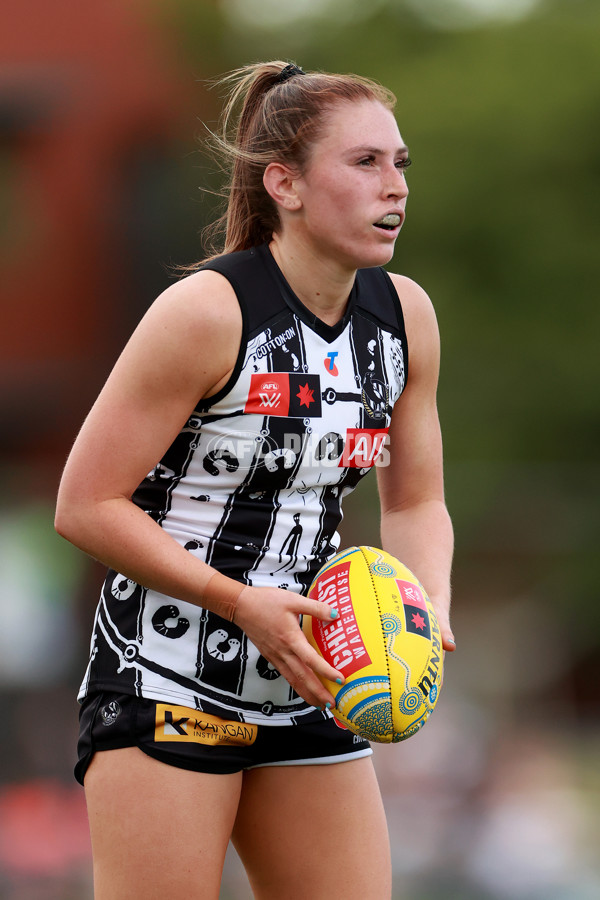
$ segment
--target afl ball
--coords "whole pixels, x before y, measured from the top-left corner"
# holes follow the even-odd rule
[[[357,546],[338,553],[318,572],[310,588],[309,597],[326,603],[338,612],[337,619],[326,622],[304,615],[302,626],[305,635],[316,651],[345,677],[343,686],[322,679],[337,701],[332,713],[347,728],[369,741],[389,743],[405,740],[422,728],[436,705],[442,681],[443,657],[440,632],[435,612],[425,590],[415,575],[397,559],[382,550],[368,546]]]

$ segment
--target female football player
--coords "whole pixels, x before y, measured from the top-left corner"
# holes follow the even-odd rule
[[[219,144],[230,165],[224,247],[158,297],[136,329],[85,422],[69,457],[59,491],[56,528],[64,537],[109,567],[94,622],[89,664],[80,690],[81,726],[76,777],[84,784],[91,828],[96,900],[177,897],[217,898],[226,848],[233,840],[257,898],[379,900],[391,894],[391,866],[386,821],[367,742],[338,725],[331,712],[334,700],[319,676],[344,683],[344,658],[331,665],[309,645],[298,622],[304,613],[330,623],[339,615],[335,606],[306,597],[317,570],[338,550],[341,500],[376,463],[381,504],[381,545],[419,575],[436,608],[445,650],[455,649],[449,622],[449,582],[453,535],[443,496],[441,439],[436,406],[439,346],[435,316],[426,294],[412,280],[385,272],[406,215],[408,152],[393,114],[394,96],[377,83],[360,77],[304,72],[292,63],[272,62],[245,67],[224,79],[230,89]]]

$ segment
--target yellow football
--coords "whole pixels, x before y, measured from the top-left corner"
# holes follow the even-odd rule
[[[338,612],[337,619],[325,622],[306,615],[303,619],[303,630],[312,646],[346,678],[342,686],[325,679],[324,683],[336,699],[336,706],[332,711],[337,719],[352,731],[370,741],[385,743],[402,741],[414,734],[424,725],[436,705],[442,681],[443,665],[440,630],[433,607],[423,587],[413,573],[394,557],[382,550],[360,545],[338,553],[319,571],[310,588],[309,597],[325,602]]]

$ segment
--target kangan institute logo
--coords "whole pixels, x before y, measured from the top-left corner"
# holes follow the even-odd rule
[[[188,708],[168,704],[156,703],[154,741],[159,742],[195,743],[210,746],[249,746],[255,742],[258,732],[258,726],[246,723],[224,720],[213,715]]]

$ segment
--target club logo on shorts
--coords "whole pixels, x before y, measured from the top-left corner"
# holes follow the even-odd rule
[[[110,703],[101,708],[100,715],[101,715],[103,726],[111,726],[116,721],[122,710],[120,704],[115,701],[111,701]]]
[[[157,703],[155,723],[155,742],[166,742],[195,743],[207,746],[249,746],[255,742],[258,732],[258,726],[246,723],[225,720],[209,714],[188,708]]]

